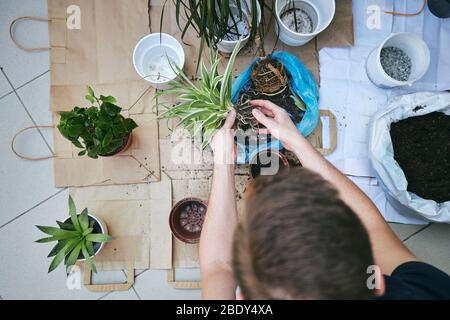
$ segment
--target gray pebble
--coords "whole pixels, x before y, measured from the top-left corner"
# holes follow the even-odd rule
[[[380,58],[381,63],[384,70],[390,77],[398,81],[407,81],[411,75],[411,71],[412,63],[410,57],[402,50],[393,46],[389,47],[382,48]]]

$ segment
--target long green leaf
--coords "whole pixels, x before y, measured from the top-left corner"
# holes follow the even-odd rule
[[[77,244],[77,242],[70,241],[66,243],[66,244],[61,251],[60,250],[56,256],[55,256],[50,265],[49,268],[48,272],[50,273],[51,272],[58,267],[63,260],[67,252],[70,252]]]
[[[78,220],[77,212],[74,201],[73,200],[71,196],[69,196],[69,201],[68,199],[69,207],[69,212],[71,219],[72,223],[77,231],[81,232],[81,228],[80,224]]]
[[[87,229],[89,228],[89,221],[88,214],[88,210],[86,207],[79,216],[78,221],[79,219],[80,225],[80,226],[83,232]]]
[[[76,237],[80,235],[81,234],[77,231],[71,231],[58,228],[54,227],[42,226],[36,226],[38,229],[47,234],[56,237],[68,237],[66,238]]]
[[[47,257],[52,257],[54,256],[62,250],[67,243],[68,242],[64,240],[62,241],[58,241],[58,242],[50,252]]]
[[[67,258],[66,264],[66,268],[75,265],[81,251],[82,245],[83,242],[79,242],[73,249],[70,253]]]
[[[86,260],[86,262],[88,266],[92,272],[97,273],[97,270],[95,265],[91,257],[94,255],[89,253],[86,247],[86,244],[83,242],[81,247],[83,255]]]
[[[108,235],[102,234],[90,234],[86,236],[86,240],[88,241],[95,242],[104,243],[108,242],[112,240],[112,237]]]

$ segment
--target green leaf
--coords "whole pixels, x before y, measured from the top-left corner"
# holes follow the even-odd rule
[[[95,101],[95,98],[91,95],[86,95],[85,98],[86,100],[92,103],[96,102]]]
[[[65,223],[58,221],[56,221],[58,225],[61,229],[72,231],[75,231],[75,229],[72,223]]]
[[[102,147],[104,148],[111,144],[111,142],[114,136],[113,135],[112,130],[109,130],[105,136],[102,142]]]
[[[119,107],[111,103],[110,103],[107,102],[102,104],[101,109],[105,111],[109,116],[114,116],[118,115],[121,111],[122,109]]]
[[[112,237],[108,235],[102,234],[90,234],[86,236],[86,240],[93,242],[104,243],[106,243],[112,240]]]
[[[79,220],[82,231],[87,230],[89,226],[88,210],[86,207],[79,216],[78,219]]]
[[[96,253],[95,252],[93,245],[93,242],[89,241],[85,241],[84,243],[85,243],[87,250],[90,256],[92,256]],[[85,256],[86,258],[86,255]]]
[[[93,232],[93,228],[88,228],[84,230],[82,235],[83,237],[87,236],[87,235],[92,233]]]
[[[73,200],[71,196],[69,196],[69,201],[68,199],[69,207],[69,212],[73,226],[74,226],[75,230],[81,232],[81,228],[78,218],[75,205]]]
[[[89,86],[87,87],[88,91],[88,95],[93,96],[91,97],[95,97],[95,95],[94,91],[91,86]]]
[[[72,250],[67,258],[66,265],[67,268],[71,266],[75,265],[79,256],[82,246],[82,242],[79,242]]]
[[[59,237],[70,238],[79,236],[81,234],[77,231],[71,231],[58,228],[54,227],[41,226],[37,226],[38,229],[47,234],[55,237]]]
[[[67,241],[63,241],[59,241],[58,242],[50,252],[47,257],[49,257],[47,258],[53,257],[61,251],[67,243]]]
[[[47,243],[57,241],[59,240],[54,237],[45,237],[47,238],[43,238],[35,241],[37,243]]]
[[[71,250],[71,243],[69,242],[64,245],[64,246],[55,256],[50,265],[48,271],[48,273],[52,272],[55,269],[60,265],[64,258],[66,253],[66,251]]]
[[[105,103],[109,103],[114,104],[117,102],[116,98],[115,98],[112,96],[106,96],[106,97],[102,95],[101,95],[99,99],[100,100]]]
[[[72,143],[78,148],[82,149],[85,147],[77,140],[71,140]],[[82,150],[81,152],[83,152]]]
[[[80,152],[79,151],[78,156],[81,156],[79,157],[86,155],[87,151],[88,150],[84,150]]]
[[[86,260],[86,262],[88,266],[92,272],[97,273],[96,267],[91,257],[92,255],[93,257],[94,253],[91,254],[88,250],[86,244],[88,243],[83,242],[81,247],[83,255]]]

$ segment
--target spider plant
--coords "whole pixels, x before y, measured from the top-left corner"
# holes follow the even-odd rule
[[[77,215],[77,211],[73,200],[69,195],[69,205],[70,221],[62,222],[57,221],[58,227],[42,226],[35,226],[42,232],[50,236],[36,241],[38,243],[58,242],[51,251],[48,256],[53,258],[48,271],[50,273],[59,266],[63,259],[67,269],[75,264],[80,257],[85,258],[89,268],[96,273],[96,268],[92,258],[100,249],[100,247],[95,248],[94,243],[105,243],[110,241],[112,237],[106,234],[100,233],[94,233],[96,221],[88,214],[88,210],[84,209],[81,214]]]
[[[241,39],[237,45],[231,55],[223,75],[220,75],[218,71],[218,65],[220,61],[217,52],[211,49],[210,54],[211,65],[209,69],[202,61],[201,68],[201,79],[195,83],[189,79],[183,71],[179,70],[179,75],[177,79],[169,83],[169,89],[157,93],[157,96],[168,94],[174,94],[178,100],[178,104],[173,107],[166,107],[167,110],[158,118],[164,119],[177,118],[181,119],[177,125],[183,125],[190,133],[193,138],[201,131],[203,135],[203,149],[207,146],[215,132],[221,127],[229,112],[234,107],[231,101],[232,81],[232,74],[234,63],[240,47]]]

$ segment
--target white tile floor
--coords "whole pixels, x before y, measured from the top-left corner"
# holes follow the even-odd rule
[[[48,246],[35,244],[34,241],[41,236],[35,225],[50,225],[67,215],[67,189],[55,189],[53,182],[52,160],[36,162],[21,160],[14,155],[10,148],[10,141],[18,130],[36,124],[49,124],[51,115],[49,111],[49,61],[47,52],[37,53],[26,53],[15,47],[9,38],[9,23],[16,17],[22,15],[47,16],[47,0],[0,0],[0,66],[3,70],[0,74],[0,234],[0,299],[169,299],[198,299],[200,294],[198,290],[175,290],[168,285],[165,272],[156,270],[142,272],[137,276],[134,287],[127,292],[93,293],[84,289],[76,290],[68,290],[63,269],[59,269],[49,275],[47,271],[49,261],[45,258],[49,250]],[[450,225],[413,226],[392,224],[393,229],[412,251],[425,261],[432,263],[450,273]],[[40,133],[34,130],[17,140],[17,149],[28,155],[44,155],[49,154],[52,143],[51,133],[45,130]],[[21,42],[36,46],[48,46],[48,32],[45,24],[32,24],[24,23],[16,33]],[[114,281],[122,281],[126,278],[123,272],[102,273],[94,278],[95,282]],[[179,270],[176,278],[195,280],[199,278],[198,270]]]

